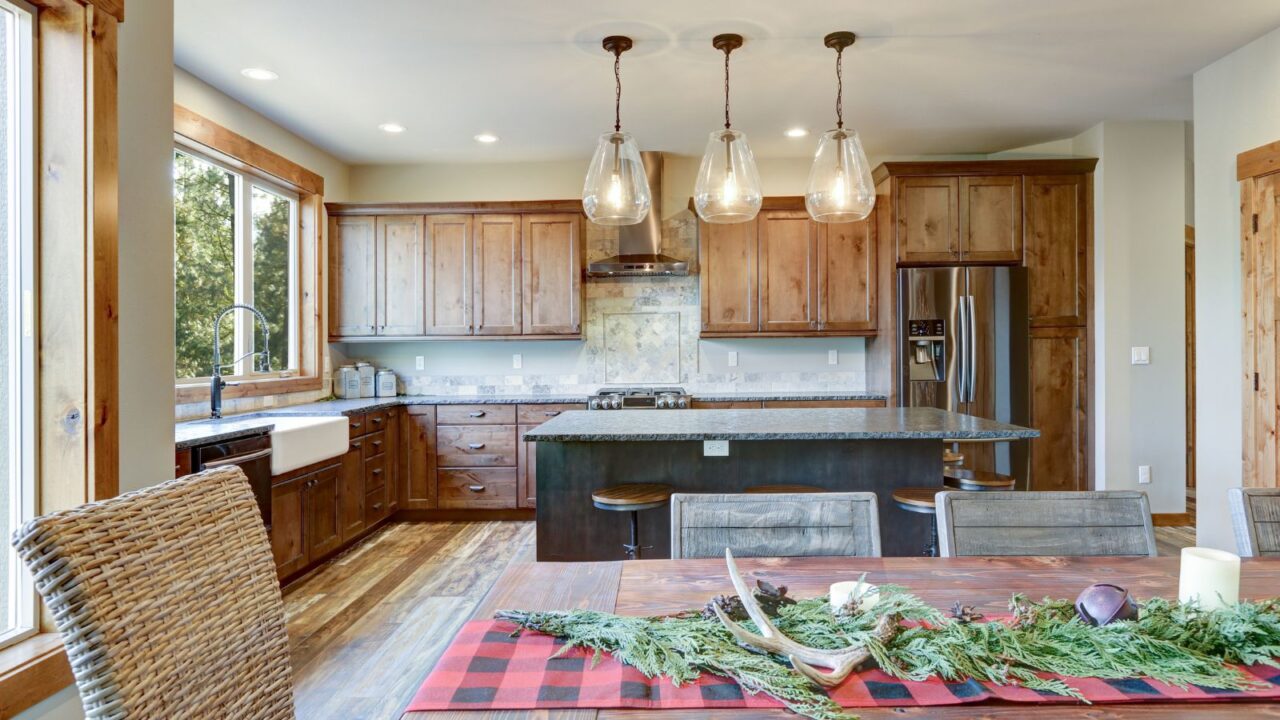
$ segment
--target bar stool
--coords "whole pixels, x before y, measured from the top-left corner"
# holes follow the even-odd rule
[[[931,557],[938,557],[938,537],[936,517],[936,494],[946,489],[941,487],[910,487],[897,489],[892,494],[892,499],[899,508],[905,511],[930,515],[930,540],[925,549],[924,555]]]
[[[1015,479],[1011,476],[988,471],[982,471],[956,467],[944,467],[943,473],[944,485],[949,488],[971,491],[986,491],[1013,490],[1015,486]]]
[[[779,484],[775,485],[760,485],[747,488],[744,492],[748,494],[774,494],[797,493],[820,493],[827,492],[825,489],[810,485],[796,484]]]
[[[630,543],[623,545],[628,559],[640,559],[642,547],[638,537],[638,515],[640,511],[667,506],[675,488],[665,484],[633,483],[612,486],[597,490],[592,493],[592,499],[596,508],[616,512],[628,512],[630,516]]]
[[[950,450],[944,449],[943,458],[944,465],[951,466],[955,466],[962,465],[965,458],[964,454],[955,450]]]

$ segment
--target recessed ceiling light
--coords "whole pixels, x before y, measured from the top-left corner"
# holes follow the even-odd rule
[[[785,136],[792,138],[798,138],[808,136],[808,130],[801,127],[794,127],[785,131]]]
[[[392,122],[379,124],[378,128],[385,133],[394,134],[403,133],[406,129],[403,125]]]
[[[488,144],[496,143],[499,139],[499,137],[490,133],[481,133],[474,136],[474,140],[481,143]]]
[[[241,71],[242,75],[248,78],[261,81],[268,81],[278,79],[278,74],[270,70],[263,68],[246,68]]]

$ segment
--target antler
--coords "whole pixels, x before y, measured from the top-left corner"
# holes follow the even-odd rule
[[[748,615],[763,634],[752,633],[728,617],[716,602],[711,604],[717,616],[739,643],[772,653],[786,656],[796,670],[814,682],[825,687],[834,687],[872,656],[866,648],[857,646],[836,650],[829,650],[807,647],[787,637],[776,628],[759,606],[750,589],[740,575],[730,550],[726,548],[725,556],[731,580]],[[887,615],[880,619],[875,630],[877,638],[885,642],[898,627],[894,617]],[[813,665],[830,668],[831,672],[820,672]]]

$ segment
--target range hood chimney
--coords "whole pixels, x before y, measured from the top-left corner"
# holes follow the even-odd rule
[[[688,276],[688,263],[660,254],[662,222],[662,183],[663,157],[660,152],[645,151],[640,154],[650,187],[651,207],[644,220],[640,224],[619,227],[619,249],[617,255],[588,265],[587,276],[598,278],[638,276]]]

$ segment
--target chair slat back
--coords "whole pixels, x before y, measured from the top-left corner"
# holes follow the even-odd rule
[[[723,557],[725,548],[730,548],[737,557],[859,556],[876,557],[880,555],[879,519],[875,492],[847,493],[715,494],[674,494],[671,498],[671,552],[673,558]]]
[[[944,557],[984,556],[1153,556],[1157,554],[1148,500],[1145,493],[1128,491],[1066,492],[950,492],[940,493],[937,509],[940,555]]]
[[[1243,557],[1280,556],[1280,488],[1230,488],[1228,497],[1239,553]]]

